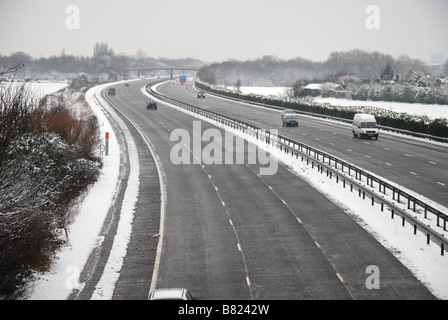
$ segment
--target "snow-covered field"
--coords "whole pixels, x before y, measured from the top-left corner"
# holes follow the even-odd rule
[[[433,243],[427,246],[424,235],[419,233],[414,236],[410,226],[402,227],[399,219],[392,220],[387,212],[380,213],[378,207],[369,205],[368,201],[358,197],[357,193],[341,187],[341,183],[336,184],[335,179],[330,179],[293,157],[278,152],[274,149],[267,150],[274,154],[296,174],[307,181],[318,190],[326,195],[335,203],[342,207],[360,223],[364,228],[370,232],[422,281],[437,298],[448,299],[448,255],[441,256],[439,246]],[[110,125],[99,107],[91,98],[94,92],[101,90],[102,86],[98,86],[88,91],[86,97],[93,110],[99,119],[102,132],[110,132],[110,147],[111,153],[109,157],[104,157],[104,165],[101,176],[97,183],[92,187],[79,210],[77,218],[69,228],[69,238],[66,245],[57,254],[53,266],[49,272],[38,275],[38,279],[30,289],[27,299],[66,299],[73,288],[81,289],[83,285],[79,279],[79,275],[82,270],[91,251],[101,243],[100,231],[109,207],[112,202],[112,197],[117,183],[119,166],[119,151],[117,142]],[[120,269],[120,263],[126,253],[127,238],[120,235],[116,237],[109,264],[111,268],[106,268],[108,274],[103,275],[104,281],[102,287],[98,289],[99,294],[91,298],[111,299],[113,293],[115,280]],[[127,217],[122,232],[130,233],[132,225],[132,218]],[[132,210],[132,205],[124,211],[124,215],[129,215]],[[205,118],[195,115],[203,121],[212,121]],[[60,236],[65,236],[63,229]],[[188,111],[179,108],[183,113]],[[236,135],[241,133],[232,131]],[[262,143],[259,147],[266,147]],[[251,137],[245,136],[251,141]]]
[[[282,95],[284,94],[286,90],[291,89],[288,87],[241,87],[240,89],[243,94],[254,94],[267,96],[271,95],[276,96]],[[229,91],[233,89],[233,87],[228,87]]]
[[[62,82],[28,82],[26,85],[26,89],[30,90],[36,97],[37,98],[41,98],[45,95],[54,93],[68,86],[69,84],[70,83]],[[17,81],[13,83],[13,87],[18,87],[20,86],[24,83],[22,82]],[[0,88],[2,84],[4,87],[5,85],[9,85],[9,83],[1,83]]]
[[[443,118],[448,118],[448,105],[426,104],[394,102],[374,101],[366,101],[330,98],[315,97],[311,100],[320,103],[328,103],[335,106],[372,106],[399,113],[407,113],[413,115],[426,116],[430,119]],[[241,91],[245,94],[255,94],[267,96],[271,95],[276,96],[282,96],[288,88],[286,87],[241,87]],[[233,87],[229,87],[229,89],[233,89]]]

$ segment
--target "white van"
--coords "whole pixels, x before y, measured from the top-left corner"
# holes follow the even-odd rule
[[[376,120],[374,115],[357,113],[354,116],[352,124],[352,128],[353,136],[362,138],[365,137],[372,138],[370,137],[375,137],[375,139],[378,139],[379,131],[377,125]]]

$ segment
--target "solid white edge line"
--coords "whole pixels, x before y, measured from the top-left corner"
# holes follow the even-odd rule
[[[156,253],[156,257],[154,265],[153,274],[151,282],[150,289],[148,293],[148,299],[150,294],[156,287],[161,254],[163,241],[164,231],[165,210],[166,198],[165,186],[163,183],[163,179],[161,167],[154,151],[150,143],[148,138],[146,136],[135,123],[120,110],[117,107],[113,106],[116,110],[120,112],[135,128],[139,133],[143,139],[149,150],[154,160],[157,170],[159,178],[159,182],[161,195],[161,207],[159,229],[159,240]]]

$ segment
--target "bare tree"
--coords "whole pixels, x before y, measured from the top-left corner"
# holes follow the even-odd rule
[[[19,61],[21,62],[17,62],[14,66],[3,66],[1,70],[0,71],[0,76],[2,76],[8,74],[12,74],[16,72],[22,67],[24,66],[24,65],[23,61]]]
[[[241,93],[241,89],[242,83],[241,79],[238,78],[234,84],[234,86],[235,90],[239,93]]]
[[[139,66],[144,66],[145,62],[146,58],[147,60],[147,56],[146,52],[141,49],[138,49],[135,54],[135,58]]]

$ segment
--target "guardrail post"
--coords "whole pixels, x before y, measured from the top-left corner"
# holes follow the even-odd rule
[[[441,255],[444,256],[444,244],[445,243],[441,242]]]
[[[427,245],[431,244],[430,243],[430,234],[431,233],[427,232]],[[429,228],[429,225],[428,226]]]

